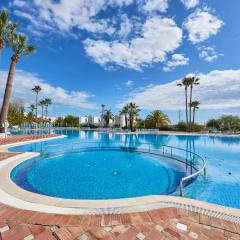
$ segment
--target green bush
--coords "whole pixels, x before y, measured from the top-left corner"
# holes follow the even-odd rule
[[[194,124],[193,129],[194,132],[199,132],[205,127],[203,126],[198,124]]]
[[[175,130],[180,131],[187,131],[187,124],[183,121],[179,122],[176,126],[175,124]]]

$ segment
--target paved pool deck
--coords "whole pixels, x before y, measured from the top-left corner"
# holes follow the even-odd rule
[[[0,240],[71,240],[118,239],[135,240],[181,239],[218,240],[225,239],[240,240],[240,225],[238,221],[226,220],[219,215],[214,213],[210,215],[203,208],[201,212],[197,212],[190,206],[186,209],[175,207],[169,207],[146,211],[120,214],[101,214],[89,215],[61,214],[45,213],[38,211],[34,211],[13,207],[7,204],[2,204],[0,198]],[[35,141],[41,141],[57,137],[56,135],[22,135],[20,136],[12,136],[6,139],[0,139],[0,146],[2,150],[0,153],[0,163],[23,153],[14,153],[3,151],[7,146]],[[216,205],[213,205],[213,210],[223,208]]]

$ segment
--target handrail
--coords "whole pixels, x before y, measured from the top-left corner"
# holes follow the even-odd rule
[[[194,160],[196,157],[201,160],[202,162],[200,169],[197,169],[196,166],[191,166],[197,171],[185,177],[181,178],[180,183],[180,196],[183,196],[184,182],[188,181],[188,180],[198,176],[199,175],[203,172],[204,176],[206,176],[206,164],[203,158],[199,155],[191,151],[177,147],[166,145],[159,145],[159,149],[152,149],[151,146],[155,144],[144,142],[139,143],[139,146],[140,145],[148,145],[148,147],[146,150],[150,153],[155,153],[156,155],[156,150],[157,151],[159,155],[163,156],[168,157],[175,160],[181,161],[181,159],[177,159],[176,157],[182,158],[182,157],[173,153],[174,150],[178,150],[183,152],[186,154],[192,155]],[[87,147],[82,148],[74,148],[75,145],[90,144],[97,144],[98,149],[105,148],[114,148],[114,144],[119,144],[124,143],[124,147],[132,150],[134,148],[141,150],[142,149],[137,146],[132,145],[132,147],[130,142],[118,141],[113,142],[95,141],[90,141],[88,142],[77,142],[61,144],[48,145],[43,147],[43,157],[45,157],[45,150],[51,147],[64,146],[71,146],[70,150],[84,149]],[[186,156],[185,160],[188,165],[189,160]],[[62,151],[54,151],[57,152],[61,152],[66,151],[66,149]],[[108,145],[104,147],[104,143]],[[171,151],[166,151],[166,149],[168,149]],[[151,150],[154,150],[155,152],[151,152]],[[90,147],[88,146],[87,146],[88,149]],[[96,148],[97,147],[92,147],[92,148]]]

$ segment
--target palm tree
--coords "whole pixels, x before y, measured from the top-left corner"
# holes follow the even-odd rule
[[[30,109],[32,114],[33,114],[33,113],[35,109],[36,108],[34,104],[31,104],[28,108]]]
[[[28,112],[26,118],[27,123],[31,125],[32,128],[32,124],[34,115],[32,111],[30,112]],[[33,106],[35,107],[34,104]]]
[[[10,101],[11,93],[13,85],[14,75],[16,67],[16,65],[20,59],[20,55],[28,55],[33,54],[36,50],[34,46],[30,45],[28,45],[28,38],[25,36],[21,34],[14,34],[13,38],[11,39],[11,43],[10,43],[14,53],[11,59],[11,63],[8,75],[7,82],[4,95],[3,103],[0,116],[0,122],[1,126],[7,119],[8,112]],[[3,128],[0,130],[4,132]]]
[[[36,94],[36,119],[38,116],[38,95],[39,93],[42,89],[40,85],[35,85],[33,89],[31,90],[34,91]]]
[[[188,88],[190,85],[190,78],[188,77],[183,78],[181,81],[182,82],[176,85],[181,87],[183,86],[185,90],[185,104],[186,118],[186,122],[188,130],[189,131],[190,129],[189,128],[188,113]]]
[[[127,103],[129,117],[130,127],[131,131],[134,131],[134,122],[136,118],[138,115],[138,113],[140,110],[136,104],[131,102],[128,105]]]
[[[105,104],[102,104],[101,107],[102,108],[101,113],[101,125],[103,128],[104,124],[104,116],[105,108]]]
[[[107,110],[106,110],[103,116],[105,122],[107,127],[109,127],[109,124],[110,120],[114,118],[113,113],[112,115],[111,109]]]
[[[44,99],[39,102],[39,106],[41,106],[42,111],[42,115],[41,113],[42,117],[42,124],[44,121],[44,112],[45,100]]]
[[[9,26],[9,18],[8,11],[4,9],[0,12],[0,56],[1,58],[3,47],[4,49],[4,40],[6,33],[7,30]]]
[[[191,107],[193,110],[193,119],[192,124],[194,127],[195,121],[195,113],[196,109],[199,109],[200,102],[196,101],[192,101],[191,103]]]
[[[49,105],[53,104],[52,103],[52,100],[49,98],[47,98],[43,101],[45,101],[45,121],[47,121],[48,113],[48,109]]]
[[[193,77],[189,77],[190,90],[190,94],[189,107],[190,121],[189,121],[190,123],[189,128],[191,132],[192,130],[192,126],[194,121],[192,121],[192,115],[191,117],[192,111],[192,101],[193,87],[198,85],[200,84],[199,82],[199,78],[195,77],[197,76],[191,76]]]
[[[169,124],[170,122],[170,120],[168,116],[161,111],[159,110],[155,110],[146,118],[149,120],[154,123],[155,127],[158,128],[161,126],[165,126]]]
[[[129,108],[128,110],[128,105],[125,105],[121,111],[120,110],[120,115],[124,115],[125,121],[125,125],[127,129],[128,127],[128,112]]]

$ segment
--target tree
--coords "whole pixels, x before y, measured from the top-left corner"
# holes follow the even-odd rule
[[[26,117],[26,121],[30,124],[31,124],[31,128],[32,126],[34,115],[33,111],[30,112],[28,112]],[[33,104],[33,106],[34,106],[34,105]]]
[[[33,114],[35,109],[35,105],[33,104],[31,104],[28,108],[31,110],[32,114]]]
[[[57,126],[69,126],[78,127],[79,125],[79,118],[75,116],[71,115],[67,115],[66,117],[59,117],[54,121],[54,125]]]
[[[10,42],[11,46],[12,49],[14,53],[11,58],[11,63],[8,75],[7,82],[4,95],[3,103],[0,116],[0,122],[1,126],[7,119],[8,112],[9,108],[11,93],[13,85],[14,77],[16,66],[19,60],[21,55],[28,55],[33,54],[36,50],[34,46],[30,45],[28,45],[28,38],[22,34],[18,34],[14,33],[14,35]],[[1,132],[5,132],[4,128],[1,128]]]
[[[195,76],[190,76],[183,78],[181,81],[181,83],[177,84],[177,86],[184,87],[185,93],[185,104],[186,118],[186,122],[188,131],[191,131],[192,129],[192,111],[191,107],[193,91],[193,87],[197,85],[199,85],[199,79]],[[190,86],[190,90],[189,105],[188,102],[188,89]],[[189,116],[188,113],[188,105],[189,107]]]
[[[130,127],[131,131],[134,131],[134,121],[136,120],[136,116],[137,117],[140,110],[138,106],[134,103],[130,102],[131,103],[127,104],[128,110],[129,119]]]
[[[6,34],[7,31],[9,26],[9,18],[8,11],[4,9],[0,12],[0,56],[1,58],[3,47],[4,49],[4,42],[6,41],[4,41]]]
[[[160,128],[160,126],[167,126],[170,122],[170,120],[168,116],[161,111],[159,110],[155,110],[149,115],[148,116],[148,121],[152,122],[156,128]]]
[[[38,95],[39,93],[42,89],[40,85],[35,85],[33,89],[31,90],[34,91],[36,94],[36,106],[35,104],[36,108],[36,119],[38,116]]]
[[[120,110],[120,115],[124,115],[125,121],[125,127],[128,128],[128,114],[129,108],[128,110],[128,105],[125,105],[121,111]]]
[[[64,126],[64,118],[60,117],[58,117],[54,122],[55,125],[58,126]]]
[[[103,116],[103,118],[105,122],[107,127],[109,127],[110,119],[111,121],[114,117],[111,111],[111,109],[107,110],[106,110]]]
[[[189,77],[186,77],[182,79],[181,82],[182,83],[177,84],[177,86],[184,87],[185,93],[185,105],[186,119],[187,129],[189,130],[188,112],[188,87],[190,86],[190,82]]]
[[[45,101],[45,121],[47,121],[48,113],[48,109],[49,105],[53,104],[52,103],[52,100],[49,98],[47,98],[43,101]]]
[[[199,109],[200,102],[196,101],[192,101],[190,105],[190,106],[193,110],[193,117],[192,126],[194,126],[195,122],[195,113],[196,109]]]
[[[209,119],[206,124],[207,127],[212,128],[220,129],[220,124],[221,124],[219,120],[220,119]]]
[[[220,126],[222,129],[232,131],[238,129],[240,126],[240,120],[238,116],[228,115],[225,115],[221,116],[218,120],[220,124]]]
[[[44,122],[44,110],[45,104],[45,100],[44,99],[39,102],[39,106],[41,106],[41,111],[42,109],[41,113],[42,123]]]
[[[25,118],[24,113],[24,104],[22,100],[18,99],[14,100],[10,103],[8,115],[8,121],[10,125],[10,126],[17,125],[22,125],[20,124],[24,123]]]
[[[102,108],[101,113],[101,125],[103,128],[104,124],[104,116],[105,108],[105,104],[102,104],[101,107]]]
[[[200,84],[199,82],[199,78],[195,77],[197,76],[191,76],[193,77],[189,77],[190,89],[190,93],[189,108],[189,116],[190,114],[189,119],[190,117],[189,122],[190,123],[189,126],[190,131],[192,131],[192,125],[194,125],[194,119],[192,122],[192,99],[193,91],[193,87],[198,85]]]

